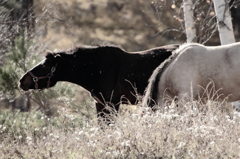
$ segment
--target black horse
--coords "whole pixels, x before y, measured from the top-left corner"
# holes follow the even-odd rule
[[[177,49],[180,45],[168,45],[144,51],[129,53],[118,47],[110,46],[82,47],[78,47],[74,49],[63,52],[53,53],[47,53],[46,58],[43,62],[39,64],[26,73],[20,80],[20,88],[26,91],[30,89],[42,89],[52,87],[59,81],[66,81],[78,84],[90,92],[92,97],[96,100],[96,107],[98,116],[103,117],[111,112],[105,107],[108,105],[112,107],[117,113],[120,104],[130,103],[132,104],[136,104],[138,94],[142,95],[148,83],[149,78],[156,67],[171,55],[173,50]]]

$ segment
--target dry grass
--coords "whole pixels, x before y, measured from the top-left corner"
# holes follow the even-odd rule
[[[191,109],[182,115],[178,115],[175,108],[171,108],[162,113],[153,113],[147,110],[140,114],[131,109],[124,110],[116,119],[116,124],[104,128],[100,128],[97,124],[96,119],[88,120],[82,118],[78,115],[69,114],[64,111],[60,112],[60,116],[55,118],[48,118],[39,113],[25,114],[17,112],[12,113],[8,112],[2,112],[0,116],[0,131],[1,137],[0,150],[1,158],[82,158],[86,159],[91,158],[240,158],[240,140],[239,136],[240,128],[240,114],[234,111],[233,119],[229,119],[229,117],[221,114],[215,102],[215,106],[209,105],[208,111],[204,114],[193,115]]]

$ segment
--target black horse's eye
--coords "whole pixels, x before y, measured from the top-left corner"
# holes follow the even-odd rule
[[[49,66],[45,64],[42,64],[42,68],[47,69],[49,68]]]

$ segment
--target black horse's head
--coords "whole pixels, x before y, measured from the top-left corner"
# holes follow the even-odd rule
[[[20,79],[20,88],[26,91],[30,89],[41,89],[48,88],[53,86],[57,83],[56,74],[58,67],[58,65],[61,59],[61,56],[58,54],[52,53],[48,52],[50,53],[47,53],[46,58],[45,60],[30,70]]]

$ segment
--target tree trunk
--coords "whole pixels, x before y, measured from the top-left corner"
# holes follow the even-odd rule
[[[218,29],[221,43],[221,45],[232,43],[236,42],[235,41],[235,39],[232,25],[231,16],[229,10],[229,8],[227,0],[213,0],[214,3],[214,7],[216,15],[218,25]]]
[[[35,27],[34,24],[35,18],[34,20],[33,4],[33,0],[22,0],[22,13],[23,19],[26,23],[25,22],[25,26],[30,33],[34,28]]]
[[[185,30],[187,39],[187,43],[195,42],[197,41],[196,36],[196,31],[194,22],[193,9],[193,4],[192,0],[184,0],[183,7],[184,14],[185,26]]]

